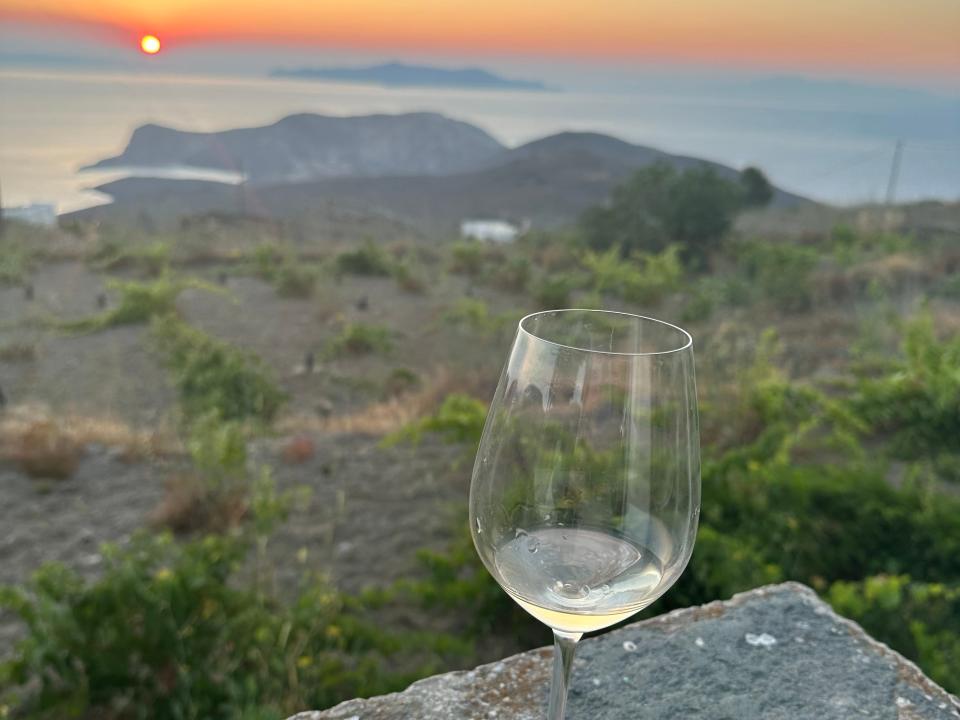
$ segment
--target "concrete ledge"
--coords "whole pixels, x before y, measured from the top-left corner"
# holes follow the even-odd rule
[[[957,720],[960,716],[960,701],[927,678],[916,665],[865,633],[858,624],[839,616],[810,589],[798,583],[784,583],[737,594],[730,600],[679,610],[580,642],[566,720],[848,720],[861,717],[888,720]],[[553,649],[541,648],[469,671],[448,673],[418,681],[401,693],[345,702],[327,711],[301,713],[288,720],[457,720],[499,718],[506,720],[543,720]]]

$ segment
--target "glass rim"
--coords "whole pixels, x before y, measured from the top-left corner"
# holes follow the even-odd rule
[[[539,342],[545,343],[559,348],[592,354],[627,357],[647,357],[674,354],[691,348],[693,344],[693,339],[690,333],[684,329],[672,323],[652,317],[620,311],[584,308],[561,308],[534,312],[522,317],[518,323],[518,331]],[[682,334],[687,339],[681,346],[665,350],[638,352],[618,352],[579,347],[556,342],[540,336],[524,327],[525,322],[538,316],[573,312],[623,316],[668,327]]]

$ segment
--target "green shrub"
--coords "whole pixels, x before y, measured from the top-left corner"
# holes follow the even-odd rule
[[[716,249],[742,205],[743,195],[739,184],[720,177],[712,168],[705,166],[679,171],[664,163],[656,163],[640,170],[627,182],[615,188],[609,205],[592,208],[582,215],[581,224],[586,242],[593,249],[603,251],[618,247],[627,256],[635,251],[660,252],[672,244],[679,244],[685,263],[695,267],[703,267],[709,253]]]
[[[470,277],[478,277],[482,271],[484,259],[484,249],[478,241],[460,241],[453,244],[450,251],[451,255],[449,270],[454,273],[466,275]]]
[[[236,421],[223,421],[215,414],[195,419],[190,425],[185,443],[193,464],[189,470],[180,472],[168,480],[164,498],[151,516],[154,523],[178,532],[224,532],[239,525],[247,513],[253,480],[247,466],[246,438],[243,429]],[[265,474],[260,479],[269,482],[269,476]]]
[[[534,291],[534,298],[539,308],[544,310],[551,309],[561,309],[570,307],[571,294],[576,287],[576,283],[570,275],[555,275],[543,278]]]
[[[429,432],[436,433],[453,442],[477,444],[482,433],[488,409],[484,403],[469,396],[455,393],[447,396],[437,411],[431,415],[416,421],[390,436],[385,441],[388,446],[401,441],[420,442],[424,433]]]
[[[760,169],[751,166],[744,169],[740,174],[739,180],[743,197],[743,202],[746,207],[765,207],[770,203],[774,195],[773,187],[765,175]]]
[[[465,521],[459,522],[455,530],[455,538],[445,552],[421,550],[417,558],[426,572],[426,578],[403,583],[402,587],[409,592],[416,601],[434,613],[445,611],[452,615],[470,638],[479,639],[494,637],[507,638],[521,648],[537,647],[549,643],[549,632],[543,624],[535,620],[506,594],[480,562]]]
[[[400,289],[410,293],[419,294],[425,293],[427,289],[427,283],[422,268],[414,267],[410,262],[400,262],[393,266],[392,274]]]
[[[144,244],[132,241],[122,244],[115,239],[107,238],[87,260],[94,269],[105,271],[134,270],[145,277],[158,277],[168,272],[170,263],[170,248],[167,243],[160,241]]]
[[[671,246],[658,253],[634,252],[629,259],[624,259],[618,247],[602,253],[586,252],[583,257],[583,264],[590,277],[592,288],[600,294],[607,293],[618,296],[629,302],[643,304],[651,304],[659,302],[665,294],[676,289],[679,285],[683,273],[677,246]]]
[[[785,312],[801,312],[809,309],[813,303],[811,276],[818,263],[818,256],[812,249],[784,243],[747,242],[739,244],[736,249],[739,264],[749,282],[776,307]]]
[[[513,258],[504,264],[497,267],[490,272],[489,283],[497,288],[508,292],[517,293],[524,292],[528,284],[531,274],[531,263],[527,258],[522,256]]]
[[[666,294],[675,290],[679,286],[683,273],[677,246],[670,246],[661,252],[653,254],[645,253],[635,253],[633,260],[638,266],[637,270],[625,279],[621,292],[623,298],[629,302],[651,304],[659,302]]]
[[[296,258],[290,250],[273,243],[257,245],[251,255],[249,265],[254,275],[272,284],[281,297],[300,298],[308,298],[312,296],[317,282],[317,272],[315,268],[304,264]]]
[[[830,586],[826,596],[837,612],[859,622],[868,632],[883,638],[885,642],[906,656],[915,659],[931,678],[954,694],[960,690],[960,584],[924,583],[913,582],[908,575],[878,575],[857,582],[839,581]]]
[[[388,397],[396,397],[409,392],[417,388],[421,385],[421,380],[418,374],[409,368],[403,367],[397,367],[390,372],[384,382],[384,394]]]
[[[921,633],[914,634],[913,625],[905,643],[903,619],[887,612],[883,599],[867,595],[868,609],[849,613],[867,619],[880,612],[867,626],[880,640],[892,642],[910,657],[925,663],[940,679],[960,677],[960,664],[954,650],[956,637],[956,599],[944,607],[937,598],[928,601],[924,584],[960,585],[960,498],[931,495],[925,488],[908,484],[900,488],[892,486],[880,471],[858,459],[823,462],[782,461],[776,451],[748,452],[737,448],[704,463],[702,513],[697,542],[690,565],[677,584],[653,610],[657,612],[723,598],[758,585],[792,578],[825,590],[830,584],[880,574],[913,572],[917,595],[908,617],[925,623]],[[418,589],[426,598],[453,608],[469,607],[479,633],[500,622],[512,634],[523,634],[512,623],[523,625],[506,593],[500,593],[468,545],[469,537],[465,528],[447,553],[426,555],[432,570],[431,581]]]
[[[278,294],[283,297],[296,298],[307,298],[312,296],[317,280],[317,275],[314,268],[288,263],[281,266],[275,275],[273,282]]]
[[[750,284],[744,279],[735,275],[723,279],[720,283],[719,295],[721,302],[727,305],[735,307],[740,307],[748,305],[752,300]]]
[[[138,535],[125,547],[105,546],[103,574],[89,582],[59,565],[44,565],[25,589],[0,589],[0,607],[14,612],[26,626],[27,634],[0,668],[0,701],[33,718],[99,717],[174,720],[181,718],[282,718],[305,707],[324,708],[349,698],[399,690],[412,680],[435,671],[468,651],[464,644],[441,634],[391,632],[370,618],[363,604],[314,581],[286,603],[239,579],[237,573],[251,546],[245,536],[212,536],[181,544],[166,536]]]
[[[163,353],[179,395],[181,408],[189,420],[214,414],[223,421],[252,419],[268,422],[273,418],[285,400],[285,395],[270,379],[261,361],[257,358],[210,336],[172,316],[168,316],[154,321],[152,330],[157,346]]]
[[[347,323],[339,334],[327,343],[326,353],[330,357],[341,357],[347,355],[362,355],[374,353],[387,354],[392,350],[392,334],[389,328],[378,325],[362,323]]]
[[[35,257],[26,244],[16,242],[0,237],[0,284],[16,285],[24,282],[35,265]]]
[[[365,276],[389,276],[393,268],[393,264],[389,256],[382,248],[371,241],[367,241],[361,247],[351,251],[345,251],[337,255],[335,259],[335,269],[342,274],[351,274]]]
[[[687,299],[686,303],[681,314],[681,320],[685,323],[697,323],[706,321],[710,318],[714,310],[715,303],[712,289],[701,284],[692,291]]]
[[[264,280],[271,281],[279,267],[283,264],[289,254],[277,244],[273,243],[264,243],[256,246],[251,253],[249,262],[254,274]]]
[[[168,274],[164,274],[155,280],[142,282],[113,280],[107,281],[107,287],[116,291],[120,295],[116,306],[102,313],[77,320],[55,322],[55,327],[70,332],[93,332],[120,325],[144,323],[154,318],[174,314],[176,310],[176,301],[182,291],[188,288],[197,288],[219,293],[221,289],[200,280],[191,278],[182,278]]]
[[[501,331],[514,317],[510,314],[495,314],[491,313],[486,303],[482,299],[460,297],[443,315],[444,322],[468,332],[488,336],[493,335]]]
[[[861,377],[853,404],[864,419],[878,431],[892,436],[894,453],[904,457],[917,457],[945,452],[960,453],[960,335],[939,342],[935,334],[932,319],[929,315],[922,315],[906,325],[901,357],[887,373],[878,377]]]

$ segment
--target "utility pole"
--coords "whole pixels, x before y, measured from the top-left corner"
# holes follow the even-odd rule
[[[245,171],[245,165],[242,159],[238,159],[237,163],[238,171],[239,169],[240,180],[238,188],[239,192],[239,209],[241,216],[246,217],[249,213],[248,201],[247,194],[248,190],[247,185],[247,179]]]
[[[900,169],[904,140],[898,139],[895,146],[887,188],[885,204],[889,207],[894,203],[895,195]]]

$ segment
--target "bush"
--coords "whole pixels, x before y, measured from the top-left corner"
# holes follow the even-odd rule
[[[371,241],[367,241],[360,247],[355,250],[342,252],[335,259],[335,269],[342,274],[351,274],[365,276],[390,276],[393,264],[389,256],[382,248]]]
[[[812,249],[786,244],[756,242],[740,243],[736,250],[739,263],[748,281],[779,309],[785,312],[801,312],[809,309],[813,301],[811,289],[811,276],[818,263],[818,256]]]
[[[18,615],[28,632],[0,667],[0,704],[12,704],[20,714],[35,718],[91,717],[176,719],[181,718],[282,718],[305,707],[324,708],[346,699],[398,690],[467,651],[463,644],[441,634],[392,633],[371,619],[363,602],[339,594],[317,581],[307,585],[289,603],[280,601],[235,576],[252,545],[246,536],[211,536],[181,544],[164,535],[138,535],[126,547],[104,546],[104,571],[96,581],[87,581],[59,565],[44,565],[25,589],[2,588],[0,606]]]
[[[388,397],[395,397],[400,396],[413,390],[420,386],[421,382],[419,375],[414,371],[404,367],[398,367],[391,370],[384,383],[384,394]]]
[[[693,290],[688,297],[681,314],[681,320],[685,323],[696,323],[703,322],[709,319],[713,313],[714,307],[714,298],[711,288],[700,285]]]
[[[55,324],[58,328],[74,332],[92,332],[119,325],[143,323],[155,318],[173,314],[176,310],[176,301],[181,292],[188,288],[198,288],[214,292],[222,292],[222,290],[205,282],[195,279],[185,279],[165,274],[154,281],[143,282],[110,280],[106,286],[119,292],[119,300],[116,306],[102,313],[75,321],[61,321]]]
[[[250,256],[250,263],[254,274],[264,280],[271,281],[279,267],[284,263],[287,257],[288,253],[278,245],[274,243],[265,243],[259,245],[254,248]]]
[[[590,276],[593,289],[600,294],[607,293],[613,294],[633,303],[653,304],[660,301],[665,294],[677,288],[683,273],[676,246],[671,246],[659,253],[634,252],[629,260],[623,258],[619,248],[613,248],[602,254],[587,251],[583,258],[583,264]]]
[[[637,270],[626,278],[621,291],[622,297],[629,302],[647,304],[657,303],[668,293],[676,290],[680,283],[683,273],[676,246],[670,246],[659,254],[637,253],[632,258],[638,266]]]
[[[827,597],[837,612],[857,621],[869,632],[883,638],[885,642],[906,656],[916,659],[931,678],[953,693],[960,691],[960,604],[960,584],[924,583],[913,582],[909,575],[878,575],[857,582],[839,581],[830,586]]]
[[[400,441],[420,442],[424,433],[429,432],[436,433],[444,437],[450,442],[470,443],[474,445],[479,443],[488,410],[484,403],[469,396],[455,393],[447,396],[438,410],[434,414],[414,422],[387,438],[385,442],[390,445]]]
[[[489,336],[497,333],[504,328],[512,316],[492,314],[484,301],[476,298],[460,298],[444,313],[444,322],[472,333],[476,333]]]
[[[14,451],[14,456],[20,469],[27,475],[36,479],[47,479],[64,480],[70,478],[76,471],[84,454],[84,447],[58,424],[50,420],[36,420],[28,426],[20,436],[18,446]]]
[[[90,265],[97,270],[106,271],[133,270],[145,277],[153,278],[161,276],[169,270],[170,258],[170,248],[168,244],[161,241],[145,244],[137,244],[129,243],[125,245],[121,245],[115,241],[107,241],[102,244],[89,259]]]
[[[453,273],[466,275],[470,277],[478,277],[482,270],[484,259],[484,249],[478,241],[461,241],[454,244],[451,248],[451,257],[449,269]]]
[[[570,307],[570,296],[576,285],[575,281],[568,275],[558,275],[550,277],[546,277],[539,283],[534,292],[534,298],[539,308],[543,310],[554,309],[562,309]]]
[[[526,289],[531,273],[531,263],[526,257],[515,257],[491,272],[489,281],[491,285],[506,292],[521,293]]]
[[[276,244],[269,243],[256,246],[249,262],[253,272],[256,276],[272,284],[281,297],[300,298],[309,298],[313,294],[317,279],[317,273],[314,268],[303,264],[294,257],[290,251]]]
[[[374,353],[387,354],[392,350],[392,334],[389,328],[378,325],[362,323],[347,323],[339,334],[328,343],[326,352],[329,357],[341,357],[345,355],[362,355]]]
[[[224,422],[215,414],[194,421],[190,428],[186,444],[194,467],[169,479],[165,498],[153,514],[153,522],[181,533],[201,530],[207,532],[223,532],[239,525],[247,511],[252,481],[247,466],[246,441],[241,427],[235,422]]]
[[[615,188],[609,205],[592,208],[582,215],[581,223],[586,241],[592,249],[603,251],[619,247],[626,257],[635,251],[660,252],[673,243],[679,244],[685,263],[697,267],[703,266],[709,253],[715,249],[729,228],[742,202],[742,192],[738,184],[722,178],[710,167],[705,166],[679,171],[664,163],[658,163],[640,170],[627,182]]]
[[[3,220],[4,226],[4,231],[0,236],[0,285],[6,284],[14,285],[23,283],[36,265],[36,252],[34,248],[36,240],[28,230],[26,226],[16,232],[11,232],[14,226],[7,220]]]
[[[737,448],[704,463],[702,513],[697,542],[689,568],[652,613],[707,602],[767,583],[792,578],[823,590],[856,579],[855,588],[871,575],[914,572],[911,605],[891,611],[882,595],[866,592],[862,609],[841,604],[837,589],[828,595],[839,609],[865,621],[876,638],[892,643],[946,683],[960,676],[960,658],[955,654],[957,632],[956,595],[947,603],[929,593],[931,587],[957,587],[960,582],[960,498],[933,496],[919,486],[892,487],[880,472],[855,460],[820,463],[785,462],[775,450],[747,452]],[[470,547],[466,527],[447,553],[426,555],[433,573],[430,584],[419,586],[425,597],[460,611],[469,606],[474,632],[483,633],[500,623],[512,635],[524,635],[523,620],[505,593],[500,593]]]
[[[261,361],[253,355],[245,353],[194,328],[172,316],[155,320],[152,330],[157,346],[163,353],[179,395],[181,408],[189,420],[214,415],[224,421],[253,419],[265,422],[271,421],[286,398],[284,394],[270,379]]]
[[[415,269],[410,263],[404,262],[396,264],[393,268],[393,275],[400,289],[410,293],[419,294],[425,293],[427,289],[427,283],[423,276],[422,269]]]
[[[774,194],[773,187],[765,175],[760,169],[751,166],[746,168],[741,172],[739,180],[743,196],[743,202],[746,207],[766,207],[771,201]]]
[[[906,325],[901,358],[885,374],[878,377],[860,377],[853,406],[876,431],[892,436],[894,453],[908,459],[946,452],[960,453],[960,365],[960,335],[941,342],[935,336],[932,319],[929,315],[922,315]]]
[[[317,275],[313,268],[287,263],[282,266],[275,275],[273,281],[278,294],[282,297],[295,298],[309,298],[313,294],[317,279]]]

